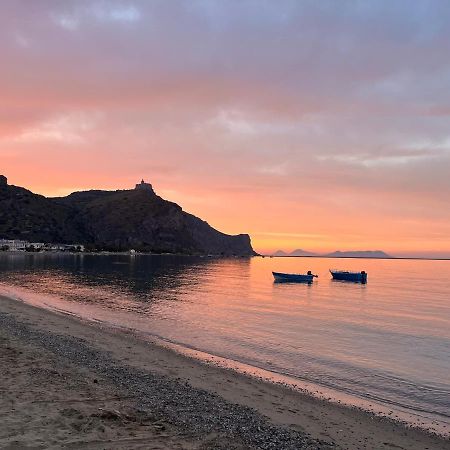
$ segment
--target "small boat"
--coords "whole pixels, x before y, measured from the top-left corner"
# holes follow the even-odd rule
[[[358,272],[354,272],[339,270],[330,270],[331,276],[332,274],[333,279],[343,281],[349,281],[362,283],[366,283],[367,281],[367,273],[364,271]]]
[[[292,274],[284,273],[272,272],[275,280],[275,282],[308,282],[308,283],[312,282],[314,277],[318,277],[318,275],[315,275],[310,272],[312,271],[308,271],[307,274]]]

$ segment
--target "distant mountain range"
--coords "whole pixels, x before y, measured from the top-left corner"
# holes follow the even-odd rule
[[[393,257],[384,252],[380,250],[367,250],[363,251],[336,251],[323,256],[329,257],[340,258],[390,258]]]
[[[337,251],[330,253],[321,255],[299,249],[297,249],[290,253],[287,253],[281,250],[274,253],[273,256],[287,256],[317,256],[337,258],[390,258],[393,257],[384,252],[380,250],[351,251]]]
[[[280,250],[274,253],[273,256],[317,256],[317,254],[312,252],[306,251],[301,249],[297,249],[289,253],[283,252],[285,251]]]
[[[135,189],[111,191],[94,190],[73,193],[66,197],[50,198],[35,194],[21,187],[8,185],[6,177],[0,175],[0,238],[25,240],[30,242],[84,244],[88,249],[97,250],[123,251],[133,249],[147,252],[166,253],[230,255],[254,255],[249,235],[243,234],[233,236],[222,233],[213,228],[206,222],[184,211],[175,203],[164,200],[155,193],[151,185],[143,182],[137,185]]]

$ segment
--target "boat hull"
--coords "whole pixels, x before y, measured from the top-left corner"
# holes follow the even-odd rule
[[[329,270],[334,280],[345,281],[355,282],[360,283],[367,283],[367,273],[363,272],[355,272],[337,271],[333,271]]]
[[[303,282],[310,283],[313,281],[314,275],[304,274],[293,274],[281,273],[273,272],[273,277],[274,275],[275,282]]]

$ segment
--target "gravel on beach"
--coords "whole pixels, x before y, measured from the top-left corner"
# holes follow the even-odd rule
[[[12,314],[0,313],[0,326],[2,330],[21,342],[27,343],[50,352],[59,358],[63,358],[73,364],[93,372],[124,390],[137,399],[138,407],[143,413],[148,412],[158,419],[174,425],[194,439],[209,434],[217,434],[221,441],[231,443],[217,448],[232,448],[231,442],[241,443],[241,448],[252,448],[272,450],[293,449],[326,449],[337,448],[336,445],[311,438],[308,434],[271,424],[265,417],[250,408],[228,402],[218,395],[196,388],[181,380],[172,379],[150,371],[140,370],[114,358],[107,352],[96,348],[85,340],[70,336],[44,331],[17,320]]]

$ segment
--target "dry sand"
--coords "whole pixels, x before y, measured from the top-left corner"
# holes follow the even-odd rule
[[[0,296],[0,448],[143,448],[147,449],[180,448],[192,449],[295,448],[395,449],[450,449],[449,441],[358,410],[320,400],[289,389],[228,370],[203,363],[152,343],[143,341],[128,333],[111,329],[101,324],[86,323],[75,318],[41,309]]]

